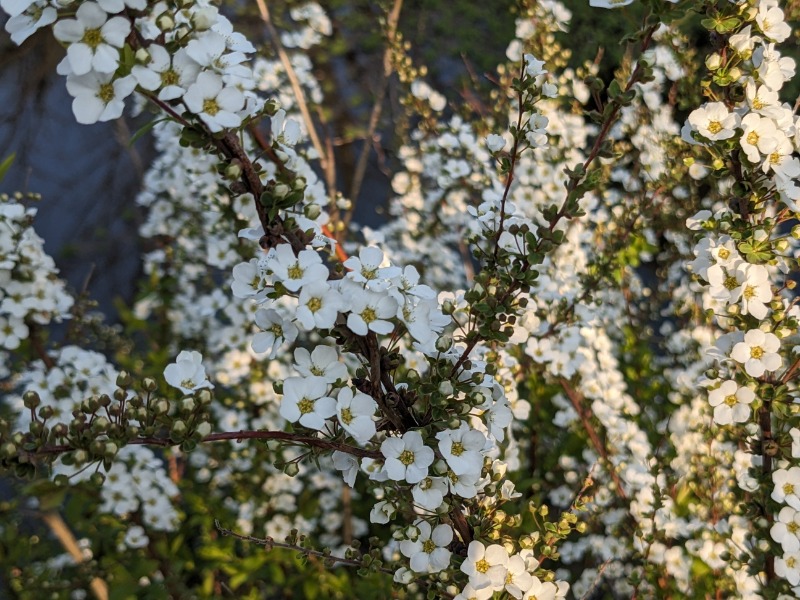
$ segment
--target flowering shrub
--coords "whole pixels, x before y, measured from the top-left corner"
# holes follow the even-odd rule
[[[776,1],[643,3],[640,27],[626,34],[627,52],[609,80],[601,60],[572,65],[564,42],[572,14],[556,0],[519,3],[514,32],[487,92],[460,105],[432,87],[397,27],[403,2],[396,0],[383,17],[383,80],[395,77],[408,120],[398,126],[399,148],[385,224],[360,228],[352,221],[370,146],[356,162],[349,198],[340,189],[332,143],[320,126],[327,93],[315,77],[314,60],[334,43],[333,5],[256,2],[270,48],[252,44],[241,32],[254,26],[205,1],[2,0],[7,30],[16,44],[47,27],[67,51],[59,66],[80,124],[117,119],[127,110],[150,111],[157,156],[137,200],[147,213],[139,234],[150,241],[137,303],[124,315],[127,336],[105,326],[71,298],[33,228],[31,197],[5,197],[0,205],[1,469],[17,476],[15,500],[0,505],[4,586],[19,597],[279,597],[513,599],[668,597],[790,598],[800,594],[800,411],[797,396],[799,310],[795,301],[800,123],[783,90],[796,65],[778,49],[793,33]],[[688,42],[686,23],[699,12],[707,56]],[[47,526],[20,552],[16,527],[36,527]],[[380,91],[370,117],[367,138],[377,130],[385,96]],[[632,3],[591,1],[596,12]],[[49,325],[67,321],[67,333],[48,336]],[[107,355],[82,347],[102,339]]]

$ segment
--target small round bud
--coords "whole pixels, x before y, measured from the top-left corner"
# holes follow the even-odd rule
[[[116,385],[121,388],[126,388],[130,386],[132,382],[132,379],[129,373],[125,371],[121,371],[118,375],[116,379]]]
[[[25,407],[31,409],[36,408],[41,403],[41,399],[37,392],[33,391],[28,391],[23,394],[23,402]]]
[[[153,378],[147,377],[143,379],[142,386],[145,391],[150,392],[155,392],[158,388],[158,384]]]

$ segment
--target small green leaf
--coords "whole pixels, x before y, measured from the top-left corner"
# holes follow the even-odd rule
[[[0,165],[0,181],[2,181],[6,173],[14,162],[16,156],[16,152],[12,152],[9,156],[4,159]]]

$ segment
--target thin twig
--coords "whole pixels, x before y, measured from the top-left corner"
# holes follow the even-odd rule
[[[320,164],[327,177],[329,172],[329,163],[333,158],[327,155],[318,135],[306,101],[304,93],[290,59],[280,40],[280,36],[274,25],[268,8],[264,0],[256,0],[261,18],[267,29],[272,44],[285,71],[313,146],[319,157]],[[335,187],[335,181],[327,181],[330,193]]]
[[[368,159],[372,143],[382,111],[388,85],[389,77],[392,71],[392,51],[395,40],[399,18],[402,7],[402,0],[395,0],[387,19],[386,28],[387,41],[383,56],[382,71],[370,117],[367,131],[352,180],[349,197],[351,201],[351,207],[342,219],[344,226],[342,233],[346,232],[353,215],[365,174]]]
[[[79,564],[86,560],[78,544],[76,539],[63,519],[57,512],[49,511],[40,515],[40,517],[50,529],[74,561]],[[90,583],[90,588],[95,597],[99,600],[108,600],[109,596],[107,585],[104,580],[98,577],[94,577]]]

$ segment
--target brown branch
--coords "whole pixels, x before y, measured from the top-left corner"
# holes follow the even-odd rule
[[[392,70],[392,52],[395,41],[400,13],[402,6],[402,0],[395,0],[392,8],[388,15],[386,27],[387,43],[383,56],[383,68],[368,125],[367,133],[364,137],[364,143],[357,162],[351,185],[350,192],[351,207],[341,220],[344,225],[343,234],[346,230],[352,218],[364,178],[372,141],[381,115],[388,86],[389,77]]]
[[[79,546],[75,537],[63,519],[57,512],[49,511],[40,515],[40,517],[50,529],[74,561],[79,564],[85,562],[85,558]],[[108,600],[109,596],[107,584],[100,577],[94,577],[90,583],[90,588],[95,597],[99,600]]]
[[[286,72],[288,79],[313,146],[318,154],[321,166],[327,177],[329,172],[329,163],[332,163],[332,157],[326,155],[307,105],[304,93],[290,59],[281,42],[279,34],[274,25],[268,8],[264,0],[256,0],[261,18],[265,25],[269,34],[271,42]],[[329,191],[335,186],[335,182],[328,181]]]
[[[248,535],[240,534],[228,529],[222,527],[219,521],[215,519],[215,527],[222,536],[229,536],[240,540],[249,542],[264,546],[267,551],[273,548],[281,548],[300,552],[305,555],[320,558],[349,566],[360,567],[364,566],[364,561],[337,557],[319,551],[306,548],[302,546],[283,542],[279,542],[270,537],[264,538],[258,538]],[[384,567],[376,569],[381,572],[393,575],[394,571]]]
[[[319,438],[281,431],[248,431],[243,430],[236,432],[223,432],[210,434],[202,439],[201,443],[210,443],[222,441],[241,441],[247,439],[270,440],[278,440],[297,445],[303,445],[335,451],[336,450],[363,458],[383,459],[383,455],[379,452],[364,449],[337,442]],[[126,442],[132,445],[144,445],[162,447],[170,447],[175,446],[179,444],[167,438],[137,438]],[[34,456],[38,454],[59,454],[73,450],[71,446],[65,444],[61,445],[45,446],[31,452],[23,452],[28,456]]]
[[[584,398],[580,393],[573,389],[566,379],[560,378],[559,383],[575,409],[588,436],[593,446],[599,455],[603,460],[609,473],[614,481],[619,497],[624,500],[628,499],[621,481],[610,458],[605,445],[602,441],[590,420],[591,414],[583,405]]]

